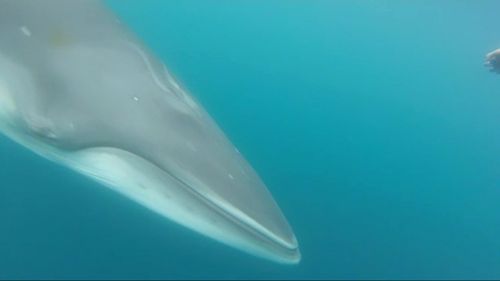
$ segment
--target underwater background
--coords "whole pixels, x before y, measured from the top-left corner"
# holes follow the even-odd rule
[[[299,241],[303,258],[299,265],[286,266],[259,259],[218,243],[168,221],[133,202],[70,170],[41,158],[4,137],[0,137],[0,278],[163,278],[278,278],[282,279],[317,278],[359,279],[364,278],[500,278],[500,75],[489,73],[483,64],[485,54],[500,46],[500,1],[310,0],[177,0],[107,0],[110,6],[167,65],[184,86],[198,99],[262,177],[294,229]]]

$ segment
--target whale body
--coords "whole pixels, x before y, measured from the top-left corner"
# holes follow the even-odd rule
[[[296,237],[282,213],[261,179],[196,100],[177,84],[164,65],[99,0],[0,0],[0,132],[41,156],[66,166],[93,179],[177,223],[221,242],[252,254],[282,263],[297,264],[301,257]]]

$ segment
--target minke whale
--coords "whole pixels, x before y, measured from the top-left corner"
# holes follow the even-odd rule
[[[0,0],[0,132],[43,157],[66,166],[97,181],[171,220],[197,232],[251,254],[282,263],[294,264],[299,262],[301,257],[296,237],[284,216],[261,179],[198,102],[177,83],[161,61],[98,0]]]

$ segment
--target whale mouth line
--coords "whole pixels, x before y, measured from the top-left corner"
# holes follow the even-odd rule
[[[254,239],[262,247],[266,248],[268,253],[276,257],[279,262],[290,264],[295,264],[300,261],[301,256],[296,238],[292,235],[289,239],[283,238],[273,232],[254,219],[252,218],[236,207],[227,203],[223,200],[218,200],[203,192],[197,189],[195,183],[190,183],[173,170],[160,164],[156,161],[128,149],[125,149],[114,146],[99,146],[100,149],[116,149],[130,154],[141,159],[157,169],[177,185],[186,192],[192,196],[202,204],[216,213],[242,231]]]
[[[279,251],[282,255],[286,256],[286,259],[292,261],[300,260],[299,248],[295,236],[290,243],[281,238],[235,207],[228,204],[220,204],[213,199],[199,191],[191,184],[181,178],[173,171],[159,164],[155,161],[130,150],[110,145],[101,145],[99,146],[92,146],[92,148],[109,149],[117,149],[133,155],[140,158],[156,168],[177,183],[182,188],[199,200],[209,208],[254,237],[270,246],[274,249]],[[83,149],[77,149],[72,151],[84,151],[90,147]]]
[[[240,212],[239,213],[232,212],[228,208],[216,203],[216,202],[198,191],[188,183],[167,170],[160,167],[153,163],[156,166],[177,182],[192,194],[202,201],[202,202],[221,215],[261,240],[268,242],[291,255],[296,255],[299,246],[295,243],[291,244],[284,241],[249,217]]]

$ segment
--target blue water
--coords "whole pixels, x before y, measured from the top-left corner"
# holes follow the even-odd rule
[[[298,266],[285,266],[258,259],[217,243],[169,222],[86,178],[36,156],[5,138],[0,138],[0,278],[372,278],[500,278],[500,76],[488,72],[482,65],[485,53],[500,46],[500,1],[387,1],[209,0],[164,1],[160,0],[108,0],[111,7],[167,64],[172,72],[206,108],[261,175],[291,223],[300,242],[303,259]]]

